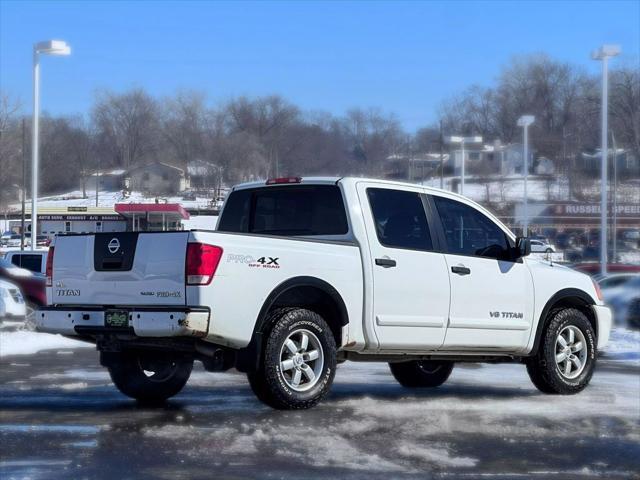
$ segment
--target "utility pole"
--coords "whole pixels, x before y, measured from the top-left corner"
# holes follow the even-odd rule
[[[25,244],[25,208],[26,186],[26,133],[25,120],[23,117],[22,122],[22,181],[21,204],[21,250],[24,250]],[[33,237],[32,240],[33,243]]]
[[[535,121],[535,117],[531,115],[523,115],[517,120],[517,125],[523,127],[523,163],[524,185],[524,211],[523,232],[523,236],[528,236],[529,219],[528,214],[528,175],[529,167],[528,162],[529,158],[528,133],[528,127]]]
[[[612,261],[617,263],[617,147],[614,133],[612,130],[611,134],[612,138],[613,154],[613,173],[614,177],[613,194],[613,224],[612,228],[613,242],[613,257]]]
[[[600,249],[601,275],[607,275],[607,258],[608,254],[607,243],[608,238],[607,233],[608,179],[608,147],[607,143],[608,137],[608,62],[609,58],[619,55],[621,51],[620,47],[616,45],[604,45],[592,53],[592,58],[602,62],[601,132],[601,214]]]
[[[36,249],[37,227],[38,213],[37,215],[38,206],[37,202],[38,198],[39,168],[39,124],[40,102],[40,55],[47,55],[62,56],[69,55],[71,51],[70,47],[64,41],[54,40],[39,42],[33,46],[33,109],[32,132],[32,143],[31,147],[32,159],[31,216],[31,251]]]
[[[462,159],[461,160],[461,171],[460,186],[458,192],[459,194],[464,195],[465,177],[465,143],[475,143],[480,144],[483,140],[483,136],[460,137],[462,136],[450,136],[445,140],[451,144],[460,144],[461,146]]]
[[[443,147],[443,137],[442,120],[440,120],[439,125],[440,127],[439,132],[439,136],[440,158],[440,188],[444,190],[444,185],[443,170],[444,166]]]
[[[100,171],[100,159],[98,154],[97,156],[97,166],[95,176],[95,206],[98,207],[99,201],[99,193]]]

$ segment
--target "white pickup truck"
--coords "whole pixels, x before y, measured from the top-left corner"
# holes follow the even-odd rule
[[[62,334],[95,343],[116,386],[124,393],[140,401],[160,402],[178,393],[187,382],[195,359],[212,371],[235,368],[246,373],[257,397],[274,408],[310,408],[329,392],[338,363],[346,360],[388,362],[395,378],[405,387],[435,387],[445,382],[456,362],[524,362],[533,383],[544,393],[574,394],[589,384],[595,366],[597,350],[608,342],[612,317],[590,277],[559,265],[526,257],[531,249],[528,239],[517,238],[490,212],[460,195],[421,186],[358,178],[286,178],[235,186],[226,201],[215,231],[97,233],[56,237],[48,258],[48,305],[37,313],[38,330]]]

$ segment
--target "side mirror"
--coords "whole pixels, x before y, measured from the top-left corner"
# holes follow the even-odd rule
[[[531,242],[529,238],[525,237],[516,237],[516,246],[515,248],[516,258],[519,258],[527,256],[531,253]]]

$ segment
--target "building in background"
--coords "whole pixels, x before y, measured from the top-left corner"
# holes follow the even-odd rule
[[[128,189],[132,191],[139,191],[151,195],[170,195],[185,191],[190,185],[188,177],[183,169],[167,164],[160,162],[156,162],[132,168],[127,173]]]
[[[69,233],[85,233],[126,231],[127,221],[111,207],[66,206],[68,207],[38,207],[38,235],[45,235],[51,238],[56,234]],[[21,232],[21,220],[14,218],[9,221],[9,229],[17,233]],[[26,212],[25,230],[31,232],[31,209],[28,205]]]
[[[122,169],[113,169],[115,170],[110,170],[98,172],[94,172],[86,179],[85,188],[90,191],[96,191],[96,182],[97,182],[101,191],[116,191],[126,189],[126,170]]]
[[[190,218],[188,211],[179,204],[159,203],[119,203],[114,206],[115,211],[126,221],[126,231],[174,231],[183,229],[182,221]]]
[[[515,143],[504,145],[497,141],[492,144],[470,144],[465,147],[465,170],[470,175],[498,175],[502,176],[521,175],[524,173],[523,150],[522,144]],[[462,149],[455,149],[451,151],[451,163],[449,169],[454,175],[459,175],[461,170],[462,154]],[[530,148],[529,157],[529,167],[530,173],[534,165],[535,150]]]
[[[413,155],[394,154],[389,156],[385,165],[385,177],[391,179],[403,181],[412,181],[423,180],[434,177],[439,175],[441,162],[441,157],[439,153],[422,153]],[[442,163],[446,165],[449,158],[449,154],[442,154]]]
[[[615,152],[615,165],[617,174],[620,178],[637,176],[640,175],[640,158],[629,150],[618,148]],[[579,157],[581,164],[577,166],[592,175],[600,175],[601,163],[601,154],[599,148],[592,152],[582,152]],[[609,148],[610,161],[610,165],[614,165],[613,160],[614,150]]]

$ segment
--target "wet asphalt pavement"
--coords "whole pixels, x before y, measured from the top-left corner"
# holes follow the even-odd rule
[[[353,479],[424,478],[596,478],[640,478],[640,366],[602,360],[589,388],[577,396],[563,397],[541,395],[530,383],[522,365],[457,365],[447,384],[435,390],[410,391],[397,385],[385,364],[341,364],[330,397],[311,411],[279,412],[264,406],[253,397],[244,376],[236,372],[208,374],[198,364],[187,387],[164,407],[144,409],[120,394],[111,384],[107,372],[98,365],[98,353],[90,348],[52,351],[2,358],[0,372],[0,479],[27,478],[158,478],[162,479],[227,478],[330,478]]]

